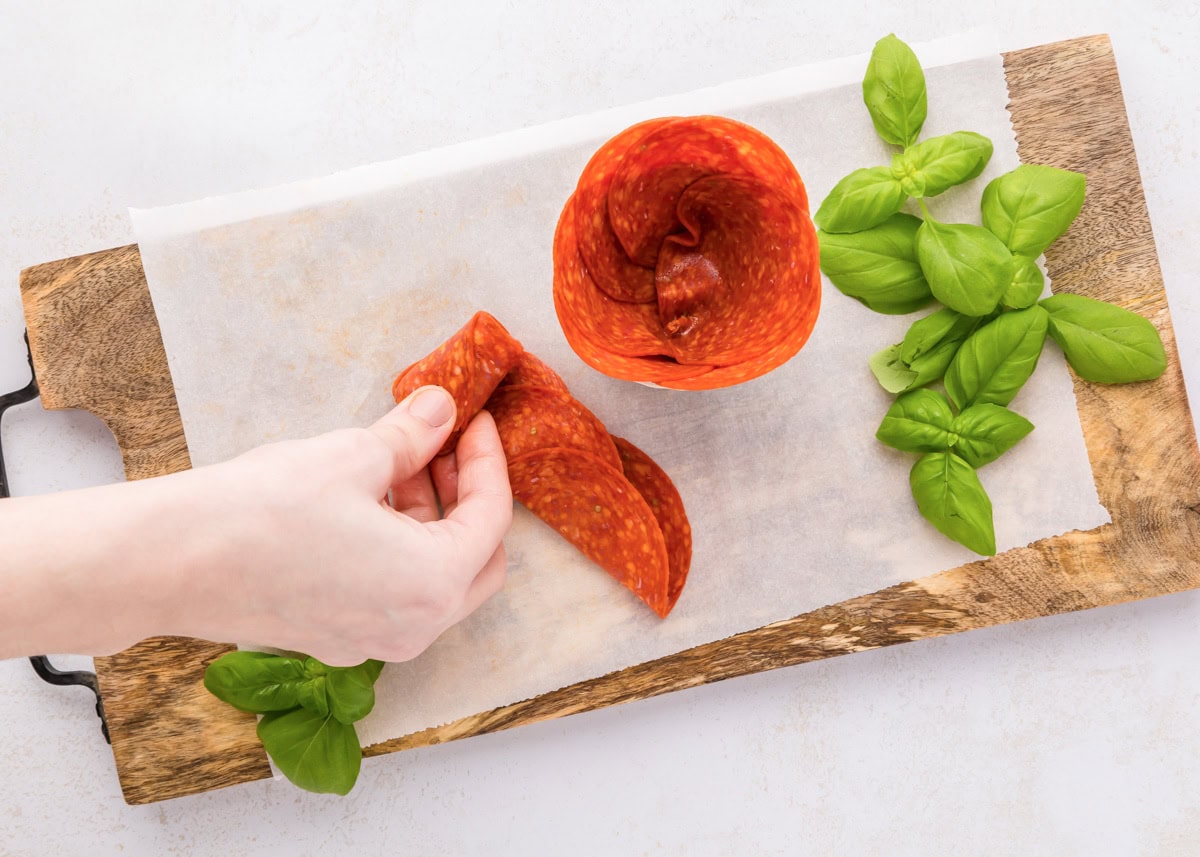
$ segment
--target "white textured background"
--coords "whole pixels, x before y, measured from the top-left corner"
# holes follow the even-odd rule
[[[1032,622],[779,671],[502,734],[368,761],[354,796],[340,800],[304,795],[284,783],[255,784],[149,807],[125,807],[86,692],[46,687],[19,661],[0,663],[0,855],[147,854],[921,854],[1200,855],[1200,622],[1200,594],[1185,594],[1132,605]],[[1200,391],[1200,114],[1193,95],[1200,51],[1200,9],[1195,2],[1046,2],[694,3],[653,9],[646,3],[204,3],[34,3],[0,0],[0,391],[25,384],[17,276],[20,267],[132,241],[126,205],[148,206],[291,180],[607,106],[863,50],[889,29],[914,42],[982,26],[1013,48],[1093,32],[1112,34],[1189,387]],[[85,414],[45,413],[35,405],[10,412],[3,425],[15,494],[31,494],[120,478],[116,448],[103,426]]]

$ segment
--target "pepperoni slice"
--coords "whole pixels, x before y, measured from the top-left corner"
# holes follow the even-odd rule
[[[609,220],[608,194],[613,179],[627,153],[633,150],[643,138],[670,120],[656,119],[634,125],[609,141],[594,154],[582,172],[576,194],[577,205],[571,219],[582,237],[579,248],[588,270],[594,278],[597,287],[613,300],[639,303],[653,301],[655,296],[653,266],[641,266],[630,260],[619,243]]]
[[[651,459],[627,441],[613,438],[595,415],[571,395],[560,375],[519,344],[494,317],[480,311],[447,341],[402,372],[392,384],[397,402],[422,385],[438,384],[454,396],[458,409],[455,427],[442,452],[452,451],[462,430],[485,406],[494,417],[507,460],[514,495],[662,616],[666,616],[678,598],[688,572],[691,550],[690,529],[683,505],[669,478]],[[684,366],[659,356],[667,375],[683,381],[717,369],[710,366]],[[583,269],[579,252],[573,244],[570,251]]]
[[[663,618],[670,611],[669,594],[670,576],[665,537],[649,505],[620,471],[593,454],[572,449],[551,446],[509,460],[509,473],[514,497],[637,596]]]
[[[589,163],[561,214],[554,241],[554,294],[556,313],[569,344],[586,363],[614,377],[685,389],[723,387],[759,376],[792,358],[810,336],[819,307],[820,277],[813,274],[819,257],[803,182],[782,149],[756,129],[719,116],[663,119],[633,126],[606,143]],[[652,272],[653,290],[645,289],[645,273]]]
[[[652,458],[627,440],[613,436],[613,441],[619,454],[624,475],[644,499],[654,515],[663,534],[668,558],[669,579],[667,593],[667,611],[674,607],[685,584],[690,566],[692,551],[692,536],[690,526],[681,497],[669,477]]]
[[[600,420],[568,393],[551,388],[527,385],[505,385],[498,388],[485,405],[495,420],[505,454],[510,459],[541,448],[550,447],[570,448],[592,453],[614,467],[620,469],[621,461],[614,443]]]
[[[446,389],[455,400],[457,411],[454,429],[438,454],[445,454],[453,450],[461,434],[523,352],[522,347],[495,318],[480,310],[463,327],[430,354],[401,372],[393,383],[392,391],[395,401],[399,402],[415,390],[425,385],[438,385]]]
[[[546,387],[565,392],[569,392],[567,386],[561,377],[551,368],[537,357],[528,351],[524,351],[502,381],[500,386],[509,386],[524,385]]]

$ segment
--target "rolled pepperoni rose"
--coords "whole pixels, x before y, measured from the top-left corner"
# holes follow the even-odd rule
[[[783,364],[798,352],[813,330],[820,303],[819,255],[802,179],[776,143],[752,127],[718,116],[654,119],[626,129],[603,145],[588,163],[561,214],[554,239],[554,300],[559,322],[570,345],[587,364],[612,377],[681,389],[709,389],[728,386],[758,377]]]

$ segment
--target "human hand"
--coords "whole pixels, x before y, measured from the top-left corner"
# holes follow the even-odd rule
[[[466,617],[504,584],[506,561],[501,541],[511,522],[512,500],[503,451],[491,416],[483,411],[469,424],[454,453],[431,460],[451,431],[455,416],[454,401],[439,387],[418,389],[371,428],[339,430],[313,438],[263,446],[227,463],[194,471],[191,485],[208,527],[202,559],[189,563],[200,577],[188,584],[192,594],[175,615],[182,634],[303,651],[331,665],[351,665],[368,658],[399,662],[417,656],[448,627]]]

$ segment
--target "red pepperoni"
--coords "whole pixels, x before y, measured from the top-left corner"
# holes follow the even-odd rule
[[[435,384],[445,387],[455,398],[458,410],[454,431],[442,451],[452,451],[462,430],[484,406],[493,414],[507,459],[514,496],[550,524],[663,617],[672,609],[686,578],[690,557],[690,528],[681,502],[667,475],[630,443],[612,438],[598,418],[571,395],[561,377],[538,358],[526,352],[495,318],[481,311],[447,341],[396,377],[392,391],[398,402],[420,386]],[[713,370],[708,366],[682,366],[664,361],[663,365],[692,377]]]
[[[516,362],[524,349],[493,316],[483,311],[476,313],[461,329],[429,355],[404,370],[394,381],[392,391],[395,401],[399,402],[415,390],[425,385],[439,385],[446,389],[456,401],[457,411],[454,429],[438,454],[445,454],[453,450],[462,431],[479,411],[508,371]]]
[[[669,593],[670,572],[664,535],[649,505],[619,470],[592,454],[573,449],[551,447],[528,453],[509,461],[509,471],[514,497],[637,596],[659,615],[665,617],[670,610]]]
[[[537,357],[528,351],[524,351],[516,363],[502,381],[501,386],[516,385],[523,385],[547,387],[565,392],[569,391],[567,385],[557,373]]]
[[[586,408],[568,393],[550,388],[525,385],[505,385],[498,388],[485,405],[495,420],[505,454],[510,459],[541,448],[550,447],[570,448],[592,453],[616,468],[621,468],[621,459],[603,424]]]
[[[634,302],[653,301],[655,293],[653,268],[640,267],[629,259],[619,243],[609,222],[608,192],[613,178],[626,154],[637,146],[640,140],[670,120],[656,119],[634,125],[609,141],[594,154],[581,174],[576,195],[578,204],[571,218],[582,238],[579,248],[587,267],[599,289],[614,300]]]
[[[732,120],[710,116],[660,120],[634,126],[606,143],[591,160],[562,212],[554,241],[554,296],[557,315],[569,344],[586,363],[611,376],[684,389],[709,389],[752,379],[786,362],[802,347],[811,332],[819,306],[818,252],[803,183],[784,152],[761,132]],[[645,272],[652,272],[653,291],[645,290]]]
[[[674,606],[685,584],[690,566],[692,551],[692,534],[682,499],[670,478],[648,455],[625,439],[613,436],[613,441],[619,454],[624,475],[647,503],[655,517],[663,534],[668,558],[669,580],[667,594],[667,611]]]

